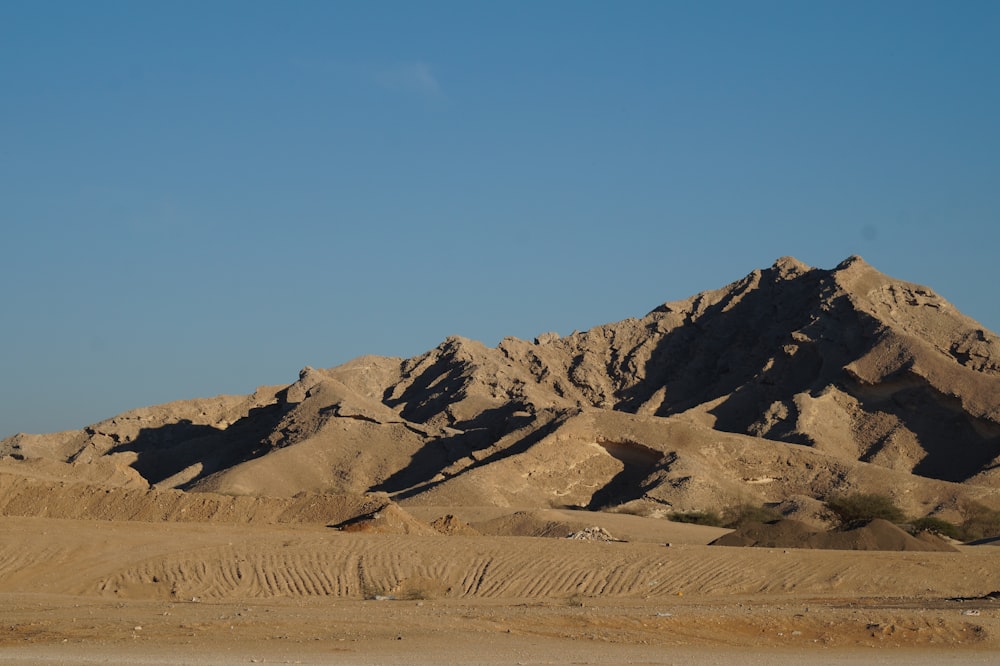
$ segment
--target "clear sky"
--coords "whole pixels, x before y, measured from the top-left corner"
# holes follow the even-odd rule
[[[412,357],[454,333],[495,345],[502,337],[571,331],[646,313],[659,304],[725,285],[785,254],[825,269],[856,253],[889,275],[930,286],[993,331],[1000,330],[997,290],[1000,264],[1000,2],[834,1],[640,2],[293,2],[8,0],[0,4],[0,285],[0,435],[78,428],[134,407],[293,382],[302,366],[330,367],[365,353]]]

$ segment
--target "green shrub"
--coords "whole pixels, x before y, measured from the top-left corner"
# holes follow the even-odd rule
[[[780,513],[773,509],[763,505],[745,504],[739,504],[727,508],[723,513],[723,518],[724,526],[730,528],[734,529],[750,523],[769,523],[780,519],[783,517]]]
[[[962,507],[963,522],[958,525],[933,517],[926,517],[915,520],[911,523],[913,532],[930,531],[965,542],[1000,536],[1000,511],[992,509],[976,502],[971,502]]]
[[[963,508],[964,520],[960,527],[963,541],[971,541],[1000,535],[1000,511],[989,508],[977,502],[971,502]]]
[[[676,522],[721,527],[724,521],[718,513],[710,511],[691,511],[693,512],[675,513],[668,516],[669,520]]]
[[[964,532],[960,526],[938,518],[928,516],[911,521],[911,533],[916,534],[922,532],[929,532],[949,537],[958,540],[965,540]]]
[[[842,526],[849,525],[858,522],[882,519],[896,523],[902,522],[905,518],[903,511],[889,497],[877,494],[861,493],[856,493],[831,499],[826,502],[827,508],[833,512],[839,520]]]

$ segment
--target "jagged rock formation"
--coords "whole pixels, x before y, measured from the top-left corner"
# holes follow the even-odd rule
[[[954,507],[968,498],[995,504],[1000,498],[1000,341],[928,288],[888,278],[855,256],[831,270],[814,269],[787,257],[726,287],[657,307],[646,315],[563,337],[548,333],[531,342],[507,337],[495,349],[456,336],[415,359],[362,357],[327,371],[306,368],[291,386],[263,388],[249,396],[186,401],[132,411],[77,432],[15,436],[0,442],[0,472],[78,477],[96,483],[285,497],[304,491],[346,493],[385,492],[401,503],[624,508],[649,512],[717,508],[736,501],[780,501],[793,497],[821,498],[850,490],[889,492],[909,511],[926,513]]]

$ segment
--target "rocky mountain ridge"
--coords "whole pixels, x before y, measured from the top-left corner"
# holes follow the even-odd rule
[[[461,337],[450,337],[434,349],[411,359],[366,356],[327,370],[306,368],[291,386],[261,388],[251,395],[183,401],[131,411],[76,432],[16,436],[0,441],[0,473],[76,475],[94,483],[283,497],[304,491],[345,493],[384,492],[403,503],[504,505],[518,507],[570,506],[650,512],[713,509],[738,501],[814,500],[853,490],[887,490],[914,513],[946,512],[971,499],[996,504],[1000,498],[1000,340],[926,287],[891,279],[854,256],[831,270],[815,269],[787,257],[726,287],[662,305],[643,316],[564,336],[545,334],[532,341],[506,338],[494,349]]]

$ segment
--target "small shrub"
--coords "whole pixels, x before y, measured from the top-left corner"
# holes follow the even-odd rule
[[[721,527],[724,521],[718,513],[710,511],[691,511],[693,512],[675,513],[669,515],[668,519],[674,522],[687,523],[710,526]]]
[[[963,508],[964,521],[961,525],[962,539],[966,541],[971,541],[1000,535],[1000,511],[989,508],[977,502],[971,502]]]
[[[428,600],[434,598],[434,594],[430,589],[419,586],[414,587],[409,587],[398,596],[399,599],[406,600]]]
[[[734,529],[750,523],[769,523],[780,519],[783,517],[778,511],[763,505],[743,504],[739,504],[728,508],[723,512],[724,526],[730,528]]]
[[[853,523],[881,519],[896,523],[902,522],[905,518],[903,511],[889,497],[877,494],[860,493],[834,498],[826,502],[826,506],[836,515],[843,527]]]
[[[361,588],[361,595],[364,600],[373,600],[393,597],[392,590],[381,584],[377,584],[370,581],[362,581]]]
[[[451,592],[451,587],[444,581],[438,579],[421,576],[415,576],[400,580],[390,593],[399,600],[426,600],[447,597]]]
[[[612,513],[627,515],[632,515],[642,517],[650,517],[650,513],[655,513],[657,509],[652,509],[637,502],[631,502],[611,507],[605,510]]]
[[[961,527],[952,523],[938,518],[928,516],[911,521],[911,530],[913,534],[917,534],[921,532],[929,532],[945,536],[958,540],[965,540],[964,534]]]

